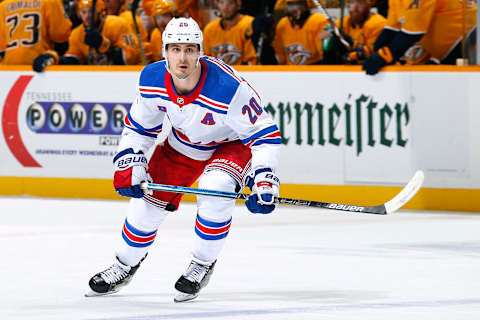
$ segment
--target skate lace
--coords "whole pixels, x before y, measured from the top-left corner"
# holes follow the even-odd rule
[[[106,282],[110,284],[121,280],[128,276],[128,272],[119,265],[114,263],[111,267],[101,272],[101,276],[105,281]]]
[[[208,271],[208,267],[192,262],[189,267],[184,276],[189,280],[195,282],[200,283],[203,278],[207,272]]]

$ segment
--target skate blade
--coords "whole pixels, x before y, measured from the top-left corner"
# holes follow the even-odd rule
[[[115,290],[110,292],[104,293],[99,293],[92,290],[90,290],[84,294],[84,297],[93,297],[109,295],[115,293],[119,291],[120,290]]]
[[[174,298],[174,302],[180,303],[178,302],[184,302],[192,300],[198,297],[199,294],[189,294],[177,291],[177,292]]]

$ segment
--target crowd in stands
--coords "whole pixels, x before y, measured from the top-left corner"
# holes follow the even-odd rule
[[[475,40],[476,18],[476,2],[472,0],[376,0],[297,0],[92,0],[11,0],[5,0],[0,3],[0,64],[30,64],[36,72],[42,72],[47,65],[56,64],[123,65],[148,64],[162,59],[162,32],[171,18],[183,16],[194,18],[204,30],[204,50],[206,55],[214,56],[232,65],[278,64],[297,65],[328,64],[361,64],[368,74],[376,74],[383,66],[391,64],[455,64],[457,58],[465,57],[465,42]],[[339,19],[332,19],[324,7],[338,7]]]

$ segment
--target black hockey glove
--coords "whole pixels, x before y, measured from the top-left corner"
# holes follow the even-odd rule
[[[126,65],[126,63],[124,60],[123,54],[123,50],[121,48],[113,47],[109,47],[111,48],[107,51],[107,55],[110,62],[114,65]]]
[[[101,33],[97,29],[87,28],[84,41],[85,44],[98,50],[101,45],[103,41],[103,37]]]
[[[365,60],[362,69],[366,71],[366,74],[370,75],[374,75],[378,73],[380,69],[389,64],[393,63],[395,60],[393,55],[388,47],[382,47],[377,51],[372,54],[369,58]]]
[[[39,73],[43,72],[46,66],[50,65],[55,63],[55,57],[51,54],[43,54],[34,59],[32,67],[35,72],[39,72]]]
[[[323,51],[323,59],[322,64],[345,64],[345,58],[348,52],[348,50],[337,35],[333,31],[331,28],[327,27],[327,31],[331,33],[330,37],[325,39],[322,41]],[[353,41],[350,36],[342,32],[342,36],[349,44],[351,46],[353,45]]]

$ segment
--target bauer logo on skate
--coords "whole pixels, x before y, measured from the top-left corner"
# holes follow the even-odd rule
[[[37,133],[91,134],[120,134],[124,127],[123,120],[128,111],[126,106],[130,107],[130,103],[103,103],[81,102],[35,102],[29,106],[26,112],[26,123],[29,129]]]

